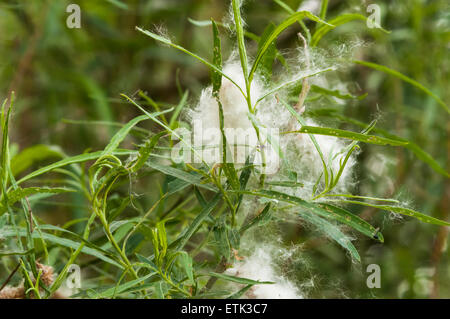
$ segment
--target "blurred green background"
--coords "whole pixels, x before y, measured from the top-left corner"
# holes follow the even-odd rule
[[[80,124],[68,121],[95,121],[124,122],[140,113],[120,98],[119,93],[131,95],[141,89],[164,107],[175,105],[186,88],[190,93],[189,102],[194,104],[202,88],[209,83],[209,70],[191,58],[167,47],[157,45],[154,41],[134,29],[136,25],[150,30],[162,25],[176,42],[206,58],[211,58],[212,37],[210,28],[193,25],[188,19],[221,21],[228,11],[228,1],[205,0],[49,1],[1,0],[0,5],[0,95],[4,100],[13,89],[18,96],[11,126],[11,138],[15,148],[21,150],[36,144],[56,145],[72,156],[89,149],[102,149],[117,128],[99,123]],[[313,285],[304,284],[309,297],[450,298],[450,257],[448,247],[448,230],[409,219],[400,220],[380,211],[353,207],[354,211],[380,225],[385,238],[385,245],[375,245],[372,240],[359,237],[355,243],[363,259],[362,267],[353,264],[336,244],[310,241],[302,253],[303,260],[295,270],[306,282],[313,277]],[[322,40],[320,47],[327,49],[359,39],[365,42],[358,50],[358,59],[371,61],[391,67],[418,81],[433,91],[446,103],[450,104],[450,4],[447,0],[363,1],[331,1],[326,18],[332,18],[344,12],[361,13],[367,16],[366,8],[371,2],[380,5],[383,27],[393,32],[388,35],[368,29],[364,22],[354,22],[336,29]],[[354,87],[356,93],[369,93],[363,101],[349,102],[342,110],[342,114],[367,123],[374,118],[379,118],[377,127],[413,141],[429,153],[448,171],[450,122],[447,115],[435,101],[413,87],[391,76],[359,66],[355,66],[342,72],[340,77]],[[358,171],[358,192],[382,197],[394,196],[406,201],[415,209],[441,219],[449,219],[450,182],[404,149],[363,146]],[[248,30],[260,36],[268,22],[277,23],[287,16],[287,12],[272,0],[254,0],[246,2],[244,9]],[[78,215],[77,209],[62,203],[58,206],[42,206],[38,212],[49,223],[62,224]],[[365,267],[373,262],[381,266],[381,289],[367,289]],[[71,2],[81,6],[81,29],[69,29],[66,25],[66,8]],[[295,48],[299,26],[286,30],[277,45],[279,49]],[[235,48],[233,39],[225,29],[221,29],[225,57]],[[303,1],[285,0],[295,11]],[[316,104],[311,112],[333,105]],[[287,240],[296,234],[286,233]]]

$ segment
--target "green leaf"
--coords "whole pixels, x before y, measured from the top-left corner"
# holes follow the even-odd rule
[[[429,165],[432,169],[446,177],[450,177],[450,173],[449,173],[443,168],[439,164],[431,155],[426,152],[413,142],[403,138],[399,137],[379,128],[373,128],[373,131],[382,135],[388,138],[395,140],[403,141],[408,144],[403,146],[408,149],[414,153],[417,158]],[[347,122],[354,124],[361,127],[366,127],[367,124],[358,120],[340,115],[333,110],[325,110],[325,113],[321,112],[317,113],[317,115],[322,116],[327,116]]]
[[[254,191],[244,191],[245,194],[264,197],[293,204],[301,207],[328,219],[332,219],[347,225],[369,237],[377,239],[382,242],[384,237],[371,225],[359,217],[345,210],[345,209],[330,205],[319,203],[308,202],[298,197],[292,196],[281,192],[265,190],[256,190]]]
[[[133,172],[137,172],[147,161],[150,156],[152,151],[157,144],[160,138],[166,134],[166,131],[163,131],[159,133],[146,140],[145,144],[139,149],[139,154],[137,159],[133,165],[132,164],[131,171]]]
[[[104,292],[96,292],[98,293],[92,295],[93,298],[98,299],[110,298],[118,294],[122,294],[126,292],[130,289],[145,281],[156,274],[156,272],[151,272],[153,273],[148,274],[137,279],[132,280],[121,285],[112,287],[103,291]]]
[[[227,261],[230,258],[231,254],[231,247],[232,249],[230,242],[228,238],[228,234],[226,222],[226,215],[222,215],[218,220],[216,225],[214,226],[213,231],[216,243],[218,247],[217,252],[218,250],[219,256],[223,256]]]
[[[266,81],[270,82],[272,75],[273,64],[277,54],[276,44],[272,42],[267,49],[266,54],[264,54],[261,60],[259,70],[260,73]],[[265,29],[258,44],[258,51],[260,50],[262,45],[264,45],[265,38],[269,37],[275,28],[275,25],[271,22]]]
[[[119,145],[129,133],[129,132],[134,126],[140,122],[148,119],[149,118],[145,115],[141,115],[141,116],[136,117],[130,121],[119,130],[112,138],[108,144],[105,148],[101,156],[102,157],[107,155],[111,155],[117,148]]]
[[[0,252],[0,257],[13,256],[23,256],[28,255],[34,252],[34,248],[27,251],[8,251]],[[1,239],[1,235],[0,237]]]
[[[229,299],[238,299],[242,297],[248,290],[252,288],[253,285],[251,285],[249,284],[235,293],[226,298]]]
[[[213,63],[216,68],[220,70],[222,70],[222,63],[221,46],[221,42],[218,28],[215,22],[211,18],[213,33],[213,39],[214,43],[213,48]],[[211,77],[213,86],[213,90],[214,94],[218,94],[221,86],[222,80],[222,74],[214,69],[212,69],[211,72]]]
[[[159,270],[158,266],[150,259],[143,256],[137,253],[136,252],[136,256],[140,262],[147,264],[150,269],[157,271]]]
[[[46,241],[48,241],[58,245],[70,248],[76,250],[82,244],[71,240],[43,232],[37,233],[39,232],[34,232],[31,234],[33,238],[42,238]],[[108,263],[117,267],[123,269],[123,266],[114,260],[106,256],[97,250],[89,247],[83,247],[81,251],[82,253],[93,256]],[[4,227],[7,228],[3,230],[3,236],[9,237],[18,235],[22,237],[26,237],[26,230],[21,227],[16,230],[11,227]]]
[[[358,252],[350,240],[345,234],[341,232],[339,228],[322,218],[312,213],[307,210],[302,210],[300,214],[302,218],[315,226],[323,233],[335,241],[345,249],[350,252],[351,257],[360,263],[361,260]]]
[[[193,261],[191,257],[187,252],[183,251],[181,252],[180,252],[182,257],[181,260],[181,264],[185,271],[187,276],[193,286],[195,283],[193,269]]]
[[[258,214],[251,220],[247,223],[242,226],[240,230],[241,234],[253,226],[258,224],[262,225],[263,221],[270,220],[271,216],[270,212],[271,204],[272,203],[268,203],[260,213]]]
[[[17,185],[45,173],[64,166],[72,164],[84,162],[97,159],[102,156],[104,151],[96,151],[98,152],[88,153],[82,154],[70,157],[64,159],[54,163],[41,168],[25,176],[18,181],[17,180]],[[113,152],[113,155],[128,155],[135,154],[135,151],[125,150],[117,150]]]
[[[202,223],[209,215],[218,203],[220,199],[220,194],[216,194],[206,207],[204,207],[197,217],[193,221],[189,227],[189,228],[184,231],[175,242],[171,243],[170,247],[175,246],[177,250],[181,250],[189,240],[192,236],[199,228]]]
[[[167,175],[173,176],[190,184],[216,192],[219,190],[212,185],[204,184],[202,179],[200,175],[186,172],[180,169],[175,168],[170,166],[166,166],[150,162],[146,164],[152,168],[161,172]]]
[[[239,189],[239,183],[236,171],[233,163],[229,163],[227,159],[227,154],[230,154],[228,150],[228,146],[226,136],[224,129],[224,120],[223,109],[219,94],[222,82],[222,77],[220,73],[213,70],[211,75],[213,86],[213,95],[218,103],[219,111],[219,115],[220,127],[222,138],[222,168],[226,176],[228,181],[233,189]],[[217,69],[222,70],[221,43],[217,26],[212,19],[213,33],[214,42],[213,55],[213,62]]]
[[[344,200],[339,202],[357,204],[359,205],[372,207],[408,216],[413,217],[423,222],[436,225],[445,226],[450,226],[450,222],[443,221],[432,217],[428,215],[423,214],[408,208],[398,206],[373,204],[364,202],[356,201]]]
[[[380,232],[367,222],[359,217],[344,209],[343,208],[328,204],[318,204],[318,206],[326,211],[330,212],[331,214],[335,214],[333,218],[339,221],[343,222],[343,218],[347,221],[345,223],[362,233],[369,237],[373,238],[383,243],[384,242],[384,238],[381,232]]]
[[[169,123],[170,128],[173,129],[175,128],[175,122],[177,119],[182,110],[186,104],[187,99],[189,94],[188,95],[188,91],[186,91],[183,95],[172,116]]]
[[[299,20],[306,18],[308,18],[314,21],[322,23],[329,25],[328,23],[322,20],[318,17],[314,15],[307,11],[303,11],[299,12],[296,12],[286,19],[281,23],[271,32],[260,46],[253,64],[249,74],[249,81],[251,81],[256,70],[264,55],[267,51],[271,44],[279,35],[283,31],[291,25]]]
[[[14,176],[16,176],[28,168],[34,163],[42,160],[55,157],[59,158],[63,158],[65,155],[59,147],[40,144],[26,148],[18,154],[12,158],[11,163],[11,169]]]
[[[343,93],[338,90],[329,90],[325,88],[315,85],[311,85],[311,92],[314,92],[329,96],[332,96],[337,98],[346,100],[349,99],[356,99],[360,100],[364,99],[367,95],[367,93],[359,96],[355,96],[347,93]]]
[[[118,0],[106,0],[110,3],[114,5],[119,8],[126,10],[128,9],[128,5]]]
[[[116,150],[119,145],[125,138],[129,133],[132,128],[140,122],[145,120],[149,120],[147,115],[142,115],[137,117],[136,117],[131,120],[118,131],[113,137],[105,148],[102,154],[102,158],[104,156],[111,155]],[[174,109],[169,109],[164,111],[151,114],[154,118],[162,114],[168,113],[172,111]]]
[[[316,214],[335,219],[351,226],[358,230],[363,229],[365,234],[367,234],[372,238],[380,239],[380,237],[375,235],[379,234],[378,231],[371,226],[367,226],[371,232],[367,233],[364,226],[364,221],[360,220],[356,215],[342,217],[344,216],[337,214],[332,214],[321,208],[316,206],[312,203],[309,203],[297,197],[291,196],[286,194],[273,191],[259,190],[261,191],[246,191],[242,193],[251,195],[264,197],[289,202],[293,204],[297,204],[301,210],[300,214],[302,218],[314,225],[322,232],[334,240],[351,254],[352,258],[360,262],[360,256],[356,249],[347,236],[339,230],[339,228],[326,220],[316,215]],[[311,213],[312,210],[315,214]]]
[[[321,2],[321,6],[319,16],[321,19],[325,19],[327,11],[328,5],[328,0],[322,0]]]
[[[267,181],[269,182],[264,182],[268,185],[273,186],[290,187],[303,187],[304,185],[304,184],[299,182],[293,181]]]
[[[311,46],[316,46],[323,36],[325,36],[328,32],[332,30],[336,27],[347,23],[356,20],[368,21],[366,16],[359,14],[349,13],[351,14],[343,14],[333,19],[328,21],[330,25],[323,25],[317,29],[312,37],[311,42]],[[386,33],[390,33],[391,32],[379,27],[376,28]]]
[[[241,15],[240,11],[241,5],[240,0],[232,0],[232,9],[233,7],[234,20],[238,45],[240,60],[245,82],[246,84],[247,92],[248,94],[248,83],[252,81],[249,79],[248,66],[248,60],[245,46],[244,33]]]
[[[212,272],[210,272],[209,275],[214,277],[228,281],[249,285],[268,284],[274,284],[274,282],[266,281],[260,281],[244,278],[229,275]]]
[[[10,191],[7,196],[8,198],[8,205],[12,206],[15,203],[26,197],[28,197],[35,194],[39,194],[43,193],[48,194],[57,194],[69,192],[74,192],[74,190],[66,188],[59,188],[39,187],[35,187],[23,188],[18,188]],[[6,211],[6,207],[0,204],[0,214]]]
[[[385,66],[369,62],[356,60],[355,59],[354,63],[358,64],[377,70],[396,77],[414,86],[428,95],[438,102],[439,105],[448,113],[450,113],[450,109],[440,98],[431,91],[418,82],[410,78],[395,70],[389,68]]]
[[[338,129],[333,128],[317,127],[303,125],[300,130],[287,132],[282,134],[291,133],[300,133],[315,134],[331,136],[353,140],[371,144],[382,145],[405,146],[409,143],[403,140],[387,138],[378,136],[370,135]]]

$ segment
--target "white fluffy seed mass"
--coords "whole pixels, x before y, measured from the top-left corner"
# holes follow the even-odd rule
[[[266,162],[270,168],[269,173],[265,172],[267,182],[281,182],[289,180],[295,172],[299,182],[304,183],[303,187],[270,186],[271,189],[287,193],[308,200],[312,199],[315,186],[320,190],[325,186],[322,160],[316,147],[308,134],[281,134],[287,131],[297,130],[301,127],[277,97],[288,97],[285,89],[276,92],[277,96],[269,93],[281,84],[266,83],[256,74],[252,83],[250,95],[252,108],[258,100],[255,114],[250,116],[248,103],[241,91],[246,92],[242,69],[238,60],[234,56],[223,66],[223,72],[237,84],[239,88],[224,76],[219,94],[224,116],[224,129],[228,144],[232,146],[234,162],[238,169],[245,161],[251,149],[258,157],[262,144],[267,152],[267,135],[263,134],[265,129],[275,129],[280,133],[275,141],[282,155],[282,159],[272,143],[268,146],[273,148],[267,153]],[[304,298],[302,291],[275,266],[284,260],[285,256],[274,253],[274,251],[282,251],[280,238],[272,242],[260,243],[254,248],[253,236],[244,236],[241,240],[241,247],[252,246],[250,255],[236,261],[226,273],[234,276],[256,280],[274,282],[274,284],[255,285],[242,296],[246,298]],[[219,105],[212,91],[212,86],[202,91],[198,104],[190,110],[188,116],[194,135],[194,146],[201,146],[211,151],[202,153],[204,162],[211,164],[222,163]],[[332,169],[335,177],[338,173],[341,161],[346,155],[349,144],[331,136],[314,135],[328,167]],[[300,50],[297,59],[297,65],[293,65],[294,74],[283,76],[281,73],[279,83],[298,83],[303,76],[317,73],[319,65],[321,70],[335,67],[313,58],[311,64],[302,62],[304,52]],[[356,162],[354,153],[349,159],[340,179],[333,192],[345,193],[349,192],[348,188],[353,184],[353,167]],[[256,214],[262,210],[264,203],[252,198],[244,198],[239,218],[243,220]],[[259,187],[258,172],[250,180],[247,186],[251,189]],[[305,116],[306,125],[311,126],[321,126]],[[254,125],[263,133],[259,141],[255,132]],[[242,285],[232,283],[233,288],[240,289]],[[315,75],[315,79],[319,82],[322,75]],[[246,136],[246,140],[239,139],[241,133]],[[305,105],[306,109],[312,106],[307,101]],[[200,129],[200,138],[195,137]],[[327,83],[326,78],[320,83]]]
[[[233,267],[227,270],[227,274],[240,277],[254,280],[274,282],[274,284],[263,284],[254,286],[242,297],[255,299],[304,299],[298,288],[291,282],[281,275],[277,273],[273,266],[274,262],[272,256],[268,251],[267,247],[260,247],[255,250],[253,254],[242,261],[236,262]]]
[[[321,1],[319,0],[304,0],[306,1],[302,1],[297,11],[308,11],[312,13],[317,15],[319,12],[321,4]]]
[[[245,92],[245,82],[239,62],[231,61],[224,66],[223,72],[239,86],[241,90],[227,78],[223,77],[219,96],[224,116],[224,128],[227,143],[233,147],[232,158],[226,159],[237,164],[244,164],[247,157],[251,154],[256,154],[255,163],[261,163],[260,152],[258,152],[258,146],[267,144],[267,136],[272,128],[278,129],[275,120],[280,118],[273,102],[261,103],[261,110],[257,112],[254,119],[259,128],[260,136],[259,141],[252,122],[249,117],[249,109],[247,101],[241,91]],[[208,87],[202,91],[198,105],[190,112],[191,124],[194,131],[194,136],[200,136],[193,142],[197,148],[199,144],[207,150],[203,152],[203,160],[209,164],[214,164],[222,161],[220,142],[221,142],[219,111],[219,106],[215,97],[213,97],[212,87]],[[273,148],[267,148],[265,152],[269,172],[276,173],[279,168],[278,156]],[[257,76],[252,84],[250,93],[252,104],[258,100],[264,93],[264,87]],[[272,111],[265,111],[270,105]],[[285,121],[289,118],[285,115]],[[276,141],[277,136],[273,136]]]
[[[238,167],[245,163],[246,157],[254,153],[256,157],[254,164],[262,163],[260,145],[264,145],[267,167],[266,173],[268,181],[282,181],[288,179],[287,174],[294,171],[305,186],[301,188],[281,190],[306,199],[311,197],[313,188],[319,178],[324,179],[322,161],[316,148],[308,134],[280,134],[292,128],[293,117],[277,98],[273,95],[269,95],[257,103],[253,124],[250,118],[247,101],[241,91],[245,92],[245,82],[241,66],[233,54],[229,61],[224,65],[223,72],[237,84],[239,88],[224,76],[222,80],[222,84],[219,94],[224,116],[224,129],[228,144],[232,147],[231,156],[227,155],[227,161],[235,163]],[[210,86],[203,90],[198,103],[188,114],[194,134],[194,144],[196,148],[203,147],[202,159],[210,165],[222,162],[219,106]],[[325,161],[333,170],[335,176],[339,170],[339,162],[345,155],[348,145],[337,138],[319,135],[314,135],[324,156]],[[349,187],[353,185],[352,168],[356,162],[353,154],[349,159],[334,192],[347,192]],[[255,76],[251,86],[251,101],[252,105],[278,85],[265,85],[259,76]],[[300,78],[301,74],[311,74],[318,71],[317,66],[310,69],[304,69],[286,77],[280,76],[280,83],[292,82],[293,78]],[[321,57],[313,59],[311,65],[320,64],[320,69],[333,68],[323,62],[313,63]],[[261,133],[259,142],[254,127],[255,122]],[[320,126],[310,119],[305,119],[309,126]],[[274,142],[268,143],[267,135],[271,137]],[[300,128],[300,124],[295,124],[294,129]],[[316,76],[312,79],[320,80],[321,76]],[[279,158],[280,150],[285,158]],[[299,51],[300,56],[304,55],[304,51]],[[276,94],[285,94],[282,90]],[[301,56],[296,59],[301,62]],[[276,137],[273,132],[279,132]]]

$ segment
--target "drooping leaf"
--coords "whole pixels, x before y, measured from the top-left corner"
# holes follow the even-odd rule
[[[9,191],[8,193],[8,205],[12,206],[15,203],[26,197],[36,194],[57,194],[69,192],[73,192],[74,190],[66,188],[61,188],[39,187],[19,188]],[[0,204],[0,214],[6,211],[6,207]]]
[[[378,136],[370,135],[338,129],[332,128],[320,127],[316,127],[304,125],[300,129],[296,131],[286,132],[287,133],[300,133],[315,134],[331,136],[349,139],[354,141],[358,141],[371,144],[381,145],[402,146],[407,146],[408,142],[401,140],[382,137]]]
[[[381,205],[363,202],[357,201],[344,200],[339,202],[347,203],[351,203],[366,206],[372,207],[404,215],[408,216],[413,217],[423,222],[436,225],[445,226],[450,226],[450,222],[443,221],[430,216],[418,212],[411,209],[399,206],[385,205]]]
[[[65,155],[59,147],[40,144],[26,148],[22,151],[11,159],[11,169],[14,176],[16,176],[28,168],[34,163],[40,161],[50,158],[63,158]]]
[[[431,97],[448,113],[450,113],[450,108],[435,94],[430,90],[418,82],[397,71],[392,69],[385,66],[370,62],[355,60],[354,63],[362,65],[394,76],[412,85],[425,93]]]
[[[221,279],[228,281],[249,285],[268,284],[274,284],[274,282],[266,281],[260,281],[244,278],[223,274],[212,272],[210,272],[209,275]]]
[[[218,203],[220,199],[220,194],[216,194],[206,207],[204,207],[197,217],[193,220],[191,224],[179,237],[176,241],[172,243],[169,247],[175,246],[175,250],[181,250],[192,236],[198,230],[202,223],[209,215]]]
[[[347,23],[356,20],[367,21],[367,19],[364,15],[352,13],[348,13],[346,14],[342,14],[335,18],[328,21],[330,25],[323,25],[319,27],[313,35],[311,41],[311,46],[317,46],[318,42],[330,31],[336,27]],[[386,33],[390,33],[390,32],[380,27],[376,28]]]
[[[256,57],[249,74],[249,81],[253,80],[253,76],[259,65],[264,55],[272,43],[279,35],[282,32],[291,25],[301,19],[308,18],[314,21],[322,23],[329,25],[328,23],[322,20],[318,17],[314,15],[307,11],[300,11],[302,12],[297,12],[293,14],[282,22],[268,35],[264,41],[259,47]]]
[[[151,162],[147,163],[147,165],[152,168],[161,172],[167,175],[173,176],[190,184],[216,192],[219,190],[215,187],[208,184],[204,184],[199,174],[189,173],[177,168],[166,166]]]
[[[41,168],[25,176],[16,182],[19,184],[38,176],[51,171],[57,168],[72,164],[84,162],[97,159],[103,155],[103,151],[96,151],[98,152],[88,153],[82,154],[70,157],[64,159],[54,163]],[[125,150],[117,150],[112,153],[117,156],[124,155],[130,155],[136,153],[135,151]]]
[[[278,191],[262,190],[257,190],[253,191],[244,191],[243,193],[255,196],[259,196],[289,203],[299,206],[327,219],[332,219],[349,226],[367,236],[383,242],[383,236],[371,225],[356,215],[351,213],[344,209],[332,205],[328,205],[320,203],[308,202],[298,197],[289,195]]]

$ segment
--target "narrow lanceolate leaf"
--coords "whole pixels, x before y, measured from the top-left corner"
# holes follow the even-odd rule
[[[227,216],[223,215],[222,215],[217,222],[213,229],[213,232],[216,244],[219,248],[217,250],[220,256],[224,256],[224,258],[228,260],[229,259],[231,255],[231,251],[232,247],[230,241],[228,237],[228,231],[225,218]]]
[[[423,214],[408,208],[398,206],[384,205],[380,205],[364,202],[356,201],[344,200],[339,202],[349,203],[372,207],[404,215],[408,216],[413,217],[423,222],[436,225],[445,226],[450,226],[450,223],[445,221],[434,218],[428,215]]]
[[[227,159],[227,155],[230,154],[225,132],[224,127],[224,118],[223,109],[219,94],[222,82],[222,75],[214,70],[213,69],[211,74],[213,87],[213,95],[217,102],[219,109],[219,117],[220,127],[222,139],[222,168],[226,176],[229,183],[233,189],[239,189],[239,183],[236,171],[233,163],[232,163]],[[214,42],[213,55],[213,62],[217,69],[222,70],[222,66],[221,43],[219,35],[219,31],[215,22],[212,19],[213,33]]]
[[[0,257],[13,256],[23,256],[28,255],[34,252],[34,249],[31,249],[27,251],[6,251],[0,252]]]
[[[321,19],[325,19],[327,11],[328,5],[328,0],[322,0],[321,2],[321,6],[319,15]]]
[[[12,206],[15,203],[26,197],[36,194],[44,193],[47,194],[57,194],[69,192],[73,192],[74,190],[66,188],[59,188],[39,187],[19,188],[18,188],[8,192],[8,205]],[[0,205],[0,213],[6,212],[6,207]]]
[[[214,43],[213,52],[213,63],[215,67],[219,70],[222,70],[222,63],[221,46],[221,42],[218,28],[214,20],[211,20],[212,24],[213,32],[213,39]],[[218,94],[220,89],[222,80],[222,76],[220,72],[219,72],[212,68],[211,72],[211,76],[214,94]]]
[[[11,159],[11,169],[14,176],[16,176],[28,168],[36,162],[50,158],[63,158],[64,154],[60,148],[56,146],[42,145],[44,144],[39,144],[27,148],[23,150],[18,154]]]
[[[152,151],[158,142],[161,137],[166,134],[166,130],[161,132],[153,136],[145,142],[145,143],[141,148],[140,146],[138,158],[134,164],[132,165],[131,170],[133,172],[137,172],[147,161],[150,156]]]
[[[5,107],[7,102],[7,98],[3,103],[1,113],[2,111],[1,125],[2,123],[2,134],[1,157],[1,182],[6,188],[8,179],[9,157],[9,122],[11,111],[13,107],[14,98],[14,94],[11,94],[11,99],[10,106],[7,112],[5,112]]]
[[[267,49],[265,54],[263,56],[260,63],[259,72],[266,81],[270,82],[272,75],[273,64],[277,54],[277,50],[274,42],[272,42]],[[265,29],[258,44],[258,51],[260,50],[262,45],[264,45],[265,39],[272,33],[276,26],[271,22]]]
[[[269,181],[265,183],[268,185],[274,186],[289,187],[302,187],[304,186],[302,182],[301,184],[300,182],[285,180],[287,181]]]
[[[78,249],[81,243],[70,240],[66,238],[59,237],[48,233],[42,232],[32,232],[32,237],[37,239],[42,237],[45,241],[51,242],[57,245],[70,248],[75,250]],[[124,267],[114,260],[106,256],[97,250],[87,247],[83,247],[81,251],[82,253],[96,257],[106,262],[122,269]],[[18,235],[22,237],[26,237],[26,230],[22,228],[18,229],[14,229],[11,227],[6,227],[2,231],[2,235],[9,237]]]
[[[168,248],[174,244],[177,250],[181,250],[188,241],[192,236],[198,230],[202,223],[209,215],[218,203],[220,199],[220,194],[216,194],[214,197],[193,221],[187,230],[173,243]]]
[[[373,131],[388,138],[395,140],[403,141],[407,143],[404,147],[408,149],[414,153],[416,157],[425,163],[429,165],[432,169],[446,177],[450,177],[450,173],[449,173],[443,168],[440,165],[433,157],[413,142],[398,136],[392,134],[382,129],[378,128],[373,128]],[[325,116],[339,119],[344,122],[348,122],[356,125],[362,127],[367,127],[367,123],[362,122],[353,118],[346,117],[338,114],[333,111],[322,114],[317,114],[320,116]]]
[[[203,180],[202,180],[200,175],[192,173],[188,173],[180,169],[172,167],[149,162],[147,165],[152,168],[157,170],[167,175],[173,176],[190,184],[216,192],[219,190],[212,185],[204,184]]]
[[[114,295],[121,294],[143,282],[153,276],[156,275],[156,272],[152,272],[148,274],[139,278],[117,286],[112,287],[107,289],[102,292],[93,294],[92,297],[100,299],[101,298],[110,298],[114,296]]]
[[[258,190],[254,191],[247,191],[243,193],[277,200],[278,201],[282,201],[299,206],[328,219],[332,219],[347,225],[354,229],[371,238],[373,238],[383,242],[383,236],[371,225],[356,215],[353,214],[342,208],[336,207],[336,206],[319,203],[308,202],[300,198],[286,194],[281,192],[265,190]]]
[[[185,271],[187,276],[191,283],[191,284],[195,284],[194,274],[193,269],[193,262],[192,258],[187,252],[183,251],[179,253],[181,253],[181,258],[180,262]]]
[[[336,219],[342,221],[343,217],[349,225],[367,236],[375,239],[381,241],[379,242],[384,242],[384,238],[381,232],[380,232],[366,221],[346,210],[340,207],[328,204],[318,204],[319,207],[329,212],[334,215]]]
[[[329,90],[325,88],[315,85],[311,85],[311,92],[314,92],[319,93],[323,95],[332,96],[341,99],[356,99],[360,100],[364,99],[367,95],[367,93],[359,96],[355,96],[351,94],[347,93],[343,93],[338,90]]]
[[[406,147],[408,149],[413,152],[416,156],[418,158],[429,165],[432,169],[439,173],[448,178],[450,177],[450,173],[440,166],[440,164],[429,154],[420,148],[417,144],[410,142],[409,143]]]
[[[268,203],[260,213],[247,223],[242,226],[240,230],[240,232],[241,234],[253,226],[254,226],[261,223],[266,220],[270,220],[270,213],[271,203]]]
[[[317,127],[309,126],[301,126],[301,130],[286,132],[285,133],[300,133],[315,134],[331,136],[353,140],[371,144],[382,145],[405,146],[409,143],[407,141],[387,138],[378,136],[370,135],[332,128]]]
[[[256,70],[264,55],[267,51],[272,43],[279,35],[282,32],[287,28],[298,21],[303,19],[308,18],[314,21],[322,23],[329,25],[328,23],[322,20],[318,17],[314,15],[307,11],[303,11],[299,12],[296,12],[286,19],[275,28],[266,38],[259,48],[256,57],[249,74],[249,80],[251,81]]]
[[[301,210],[300,214],[302,218],[313,225],[317,227],[319,231],[332,239],[349,252],[353,259],[359,262],[361,261],[360,257],[358,252],[350,240],[345,234],[340,231],[340,229],[331,223],[307,210]]]
[[[119,145],[125,138],[129,133],[132,128],[140,122],[145,120],[149,120],[147,115],[142,115],[134,118],[125,125],[116,133],[108,144],[105,148],[102,154],[102,156],[110,155],[116,150]],[[167,113],[172,110],[166,110],[162,112],[153,113],[152,115],[155,117],[159,116],[159,115]]]
[[[248,64],[248,60],[245,45],[244,36],[244,32],[240,10],[241,4],[240,5],[241,0],[232,0],[232,6],[233,10],[236,33],[241,64],[242,69],[246,86],[251,80],[249,82]]]
[[[323,25],[317,29],[312,37],[311,42],[311,46],[316,46],[323,36],[325,36],[328,32],[332,30],[336,27],[347,23],[356,20],[367,21],[367,19],[364,15],[351,13],[352,14],[343,14],[335,18],[328,21],[330,25]],[[391,32],[379,27],[376,28],[386,33],[390,33]]]
[[[210,272],[209,275],[214,277],[228,281],[249,285],[268,284],[274,284],[274,282],[266,281],[260,281],[244,278],[229,275],[216,273],[214,272]]]
[[[175,123],[179,116],[182,110],[185,106],[187,101],[188,95],[189,92],[187,90],[183,95],[179,103],[175,109],[173,114],[170,120],[169,125],[171,129],[174,129],[175,127]]]
[[[249,289],[251,289],[253,285],[248,285],[246,286],[235,293],[226,298],[229,299],[238,299],[242,297]]]
[[[84,162],[97,159],[102,156],[104,151],[96,151],[98,152],[88,153],[82,154],[71,157],[69,157],[49,165],[41,168],[25,176],[18,181],[17,180],[17,184],[19,184],[38,176],[51,171],[57,168],[72,164]],[[124,155],[130,155],[136,153],[135,151],[125,150],[117,150],[112,153],[117,156]]]
[[[431,97],[448,113],[450,113],[450,108],[435,94],[430,90],[418,82],[414,80],[395,70],[389,68],[385,66],[369,62],[356,60],[355,59],[354,63],[362,65],[394,76],[412,85],[421,90],[425,93]]]

